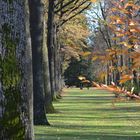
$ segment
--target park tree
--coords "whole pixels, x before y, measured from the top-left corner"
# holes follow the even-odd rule
[[[31,41],[29,29],[29,15],[28,2],[27,0],[23,1],[23,0],[18,1],[18,0],[7,1],[1,0],[0,3],[0,41],[0,140],[13,139],[18,139],[23,140],[27,139],[30,140],[34,139],[33,132],[33,110],[32,105],[33,105],[32,76],[32,60],[31,45]]]
[[[139,91],[139,80],[138,76],[139,72],[139,66],[138,62],[139,56],[139,5],[139,1],[124,0],[118,1],[114,0],[107,4],[107,7],[110,7],[110,11],[108,11],[108,14],[105,23],[108,27],[111,33],[110,39],[112,44],[113,44],[111,48],[108,48],[103,56],[100,56],[101,54],[98,55],[100,60],[109,64],[109,71],[110,75],[113,75],[113,79],[111,81],[115,83],[115,85],[120,85],[124,87],[127,90],[131,91],[133,94],[138,95]],[[115,77],[120,77],[116,80]],[[119,76],[116,75],[116,71],[117,72]],[[133,91],[130,90],[134,89],[133,90]]]
[[[34,124],[41,125],[47,125],[49,124],[46,117],[45,103],[45,92],[49,92],[48,90],[44,89],[46,82],[49,81],[48,77],[45,77],[45,79],[43,74],[44,74],[43,69],[44,68],[45,68],[45,72],[47,73],[49,68],[48,67],[46,63],[44,63],[48,60],[45,61],[43,56],[47,56],[47,52],[46,54],[43,54],[44,47],[46,47],[46,44],[44,40],[45,38],[44,29],[45,31],[44,25],[45,27],[45,21],[44,23],[45,17],[44,19],[45,12],[43,0],[35,1],[37,0],[29,0],[30,14],[30,27],[32,43],[32,47],[33,65],[33,81],[34,99]],[[49,93],[46,93],[47,94],[49,95]],[[45,66],[43,67],[43,64]],[[44,57],[46,58],[48,57]],[[47,81],[44,81],[45,80]],[[48,83],[49,85],[49,82]]]
[[[102,0],[103,1],[98,1],[95,3],[94,3],[92,7],[89,11],[87,16],[88,18],[89,23],[89,27],[91,31],[91,34],[89,38],[90,42],[90,44],[89,44],[92,49],[92,53],[86,53],[93,56],[92,60],[94,60],[93,62],[95,66],[98,69],[93,69],[94,74],[96,78],[99,82],[107,83],[105,84],[110,84],[113,78],[112,74],[110,74],[109,67],[109,66],[111,62],[106,61],[106,63],[102,64],[102,61],[97,59],[99,55],[100,57],[105,55],[106,50],[112,48],[115,44],[115,42],[112,42],[111,39],[112,34],[109,27],[108,26],[107,22],[109,14],[110,5],[110,1],[106,1]],[[103,60],[105,59],[103,58],[102,58]]]
[[[120,10],[119,12],[118,9],[114,8],[112,10],[112,16],[110,17],[111,23],[110,27],[114,33],[116,38],[114,39],[121,48],[121,51],[123,47],[123,51],[124,50],[122,54],[123,58],[125,58],[125,61],[123,62],[125,66],[125,70],[121,70],[121,83],[125,83],[129,81],[130,85],[129,86],[130,88],[134,87],[134,89],[133,93],[138,95],[139,89],[139,85],[138,74],[139,72],[136,58],[133,56],[137,54],[138,56],[139,52],[138,50],[139,48],[139,5],[138,7],[139,3],[138,1],[133,1],[129,0],[127,1],[122,1],[119,3],[115,1],[114,1],[113,5],[116,5]],[[116,54],[119,55],[119,54],[120,53]],[[114,19],[114,23],[113,21]],[[112,29],[113,28],[115,29]]]
[[[66,0],[52,1],[50,0],[49,2],[48,21],[48,44],[49,61],[50,73],[51,86],[52,92],[52,96],[54,96],[56,92],[57,92],[62,89],[58,89],[63,87],[59,86],[58,87],[56,83],[61,80],[61,71],[56,68],[62,69],[61,68],[61,59],[57,59],[60,58],[60,52],[62,44],[60,44],[58,34],[59,31],[62,27],[65,24],[79,14],[80,14],[86,9],[90,6],[90,2],[85,0],[72,0],[68,1]]]
[[[93,71],[94,67],[92,64],[93,64],[91,60],[89,59],[87,59],[80,57],[80,59],[78,60],[74,58],[71,58],[70,61],[69,65],[65,71],[64,73],[65,83],[68,86],[73,86],[80,87],[81,85],[81,81],[79,79],[80,76],[85,77],[85,78],[87,81],[88,82],[84,81],[83,86],[91,86],[91,84],[90,84],[94,79]]]
[[[54,40],[53,42],[54,38],[54,34],[55,36],[54,29],[54,9],[55,1],[53,0],[49,0],[48,11],[48,19],[47,24],[48,22],[47,26],[48,30],[47,37],[47,42],[48,52],[49,64],[50,76],[51,92],[52,97],[51,97],[53,101],[54,91],[54,55],[53,51],[54,47]]]
[[[51,103],[57,96],[59,97],[63,87],[63,64],[62,66],[63,60],[63,56],[61,51],[64,45],[61,43],[60,38],[60,31],[64,25],[65,24],[79,14],[81,14],[85,9],[89,7],[90,3],[86,1],[82,0],[84,1],[78,0],[80,1],[73,0],[69,1],[61,0],[57,1],[52,0],[48,1],[48,7],[47,26],[47,43],[48,51],[49,65],[49,69],[50,75],[49,73],[50,78],[51,94],[51,99],[49,98],[47,98],[50,107],[48,107],[47,112],[51,112],[54,110],[51,105]],[[65,15],[69,14],[68,15],[68,16]]]
[[[63,58],[63,70],[64,74],[65,84],[71,86],[79,86],[80,84],[78,77],[82,75],[83,76],[90,80],[93,80],[92,74],[91,74],[93,70],[92,68],[93,68],[91,59],[83,56],[81,56],[85,53],[83,52],[88,50],[91,51],[90,47],[88,47],[88,43],[87,38],[88,38],[90,33],[89,32],[87,21],[86,13],[87,12],[83,13],[70,20],[68,23],[63,26],[62,27],[59,33],[61,45],[62,44],[64,45],[61,47],[61,51]]]

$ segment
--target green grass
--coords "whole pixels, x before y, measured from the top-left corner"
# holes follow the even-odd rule
[[[106,91],[92,89],[88,90],[86,89],[82,90],[76,89],[69,89],[65,90],[66,93],[63,98],[58,102],[54,103],[55,108],[60,111],[60,113],[47,115],[49,122],[53,125],[49,127],[45,126],[35,126],[35,139],[38,140],[140,140],[140,103],[135,101],[121,101],[115,103],[115,106],[113,105],[114,95]]]

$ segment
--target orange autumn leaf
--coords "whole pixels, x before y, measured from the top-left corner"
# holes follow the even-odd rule
[[[90,81],[85,79],[85,80],[82,81],[82,83],[90,83]]]
[[[98,1],[96,0],[91,0],[91,2],[95,3],[96,2]]]
[[[130,80],[132,80],[133,77],[130,75],[123,75],[120,80],[120,82],[121,84],[126,82]]]

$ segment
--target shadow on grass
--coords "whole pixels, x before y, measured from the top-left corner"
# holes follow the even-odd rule
[[[45,134],[37,134],[37,140],[47,140],[46,138],[48,138],[48,140],[136,140],[140,140],[140,136],[132,135],[128,135],[130,136],[126,135],[115,134],[113,133],[111,134],[110,132],[110,134],[98,132],[95,132],[91,134],[86,133],[88,134],[84,133],[82,135],[82,133],[79,135],[72,133],[59,134],[55,135]]]
[[[115,96],[87,96],[89,95],[85,96],[80,96],[74,95],[76,96],[67,96],[63,97],[65,98],[66,101],[66,99],[71,100],[71,99],[82,100],[80,99],[87,100],[85,99],[90,100],[109,100],[115,98]]]
[[[91,94],[92,91],[90,91],[90,94],[86,93],[78,93],[81,92],[85,92],[83,91],[77,90],[76,92],[72,92],[75,90],[71,90],[68,95],[64,96],[62,100],[59,101],[61,102],[55,103],[56,109],[60,110],[61,112],[62,113],[48,115],[48,117],[53,126],[49,127],[46,127],[36,126],[36,140],[140,140],[140,126],[136,123],[139,121],[140,111],[139,113],[140,106],[139,108],[140,105],[135,105],[134,102],[121,102],[115,103],[115,106],[112,104],[114,97],[113,95],[109,93],[104,93],[108,95],[105,96],[103,93],[99,94],[101,91],[96,92],[96,94]]]
[[[113,121],[117,120],[121,120],[119,119],[124,120],[129,120],[127,119],[135,121],[137,120],[140,120],[139,115],[135,116],[134,115],[128,116],[127,117],[123,115],[124,116],[106,116],[108,117],[100,116],[91,116],[93,117],[85,116],[81,117],[83,116],[68,116],[64,115],[66,116],[62,116],[61,115],[61,120],[74,120],[87,121],[91,121],[92,119],[92,121],[96,120],[100,121],[101,120],[115,120]],[[60,116],[53,116],[52,115],[51,120],[58,120],[60,117]]]
[[[82,108],[78,108],[78,104],[77,106],[71,106],[74,107],[68,110],[69,106],[66,106],[61,108],[62,112],[64,111],[68,113],[69,112],[75,112],[80,113],[81,112],[82,113],[83,111],[83,114],[87,112],[88,115],[89,114],[96,111],[99,112],[104,112],[108,113],[106,112],[110,113],[108,112],[113,113],[111,112],[116,113],[120,113],[131,112],[135,113],[133,112],[138,112],[140,113],[140,112],[139,112],[140,108],[139,106],[127,107],[121,107],[116,105],[116,107],[113,107],[110,103],[110,106],[108,106],[105,108],[102,107],[104,106],[100,107],[95,107],[95,109],[93,105],[91,109],[90,107],[88,108],[87,106],[88,112],[87,111],[86,108],[82,107],[84,108],[80,107]]]
[[[121,112],[125,113],[125,112],[129,113],[127,112],[139,112],[140,114],[140,106],[131,106],[125,107],[117,106],[117,104],[115,108],[99,108],[98,111],[101,111],[112,112],[112,111],[117,113],[117,111],[121,113]]]

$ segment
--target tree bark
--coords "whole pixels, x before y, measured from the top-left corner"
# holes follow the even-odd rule
[[[43,30],[44,12],[44,5],[42,1],[43,0],[29,0],[30,12],[30,22],[31,32],[32,46],[33,64],[33,82],[34,100],[34,124],[37,125],[47,125],[49,124],[47,118],[46,119],[45,105],[44,84],[43,73],[42,56],[43,38]]]
[[[48,53],[49,63],[50,77],[51,91],[52,99],[53,99],[55,92],[55,85],[54,81],[55,83],[54,77],[55,79],[54,74],[54,46],[55,48],[54,43],[54,37],[55,39],[54,34],[55,36],[54,27],[54,0],[49,0],[48,15],[48,22],[47,27],[48,25],[47,41]]]
[[[57,90],[58,94],[61,94],[62,88],[62,65],[63,61],[62,63],[61,53],[61,49],[60,51],[61,45],[59,43],[59,39],[57,42],[58,48],[57,46],[56,57],[56,92]]]
[[[50,78],[49,64],[48,55],[48,51],[47,46],[46,42],[47,44],[46,37],[46,22],[44,17],[44,23],[43,28],[44,26],[43,35],[43,68],[44,84],[45,100],[45,107],[46,113],[53,113],[55,111],[52,103],[51,89]]]
[[[13,139],[28,140],[34,140],[33,131],[33,112],[32,103],[33,99],[32,72],[32,63],[31,44],[29,28],[29,16],[28,1],[18,0],[8,1],[0,0],[0,10],[1,8],[0,17],[0,73],[0,139],[3,140]]]

